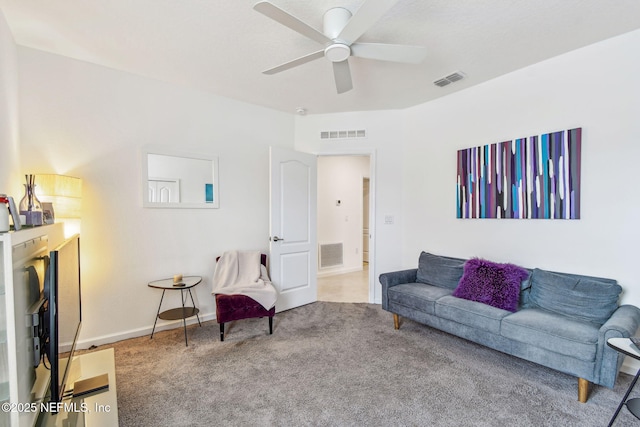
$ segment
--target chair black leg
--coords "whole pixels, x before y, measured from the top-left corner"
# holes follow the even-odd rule
[[[224,323],[220,323],[220,340],[223,341],[224,341]]]
[[[273,330],[273,317],[269,317],[269,333],[272,334]]]

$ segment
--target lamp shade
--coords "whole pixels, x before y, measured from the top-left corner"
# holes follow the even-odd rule
[[[81,210],[82,180],[79,178],[61,175],[51,174],[36,175],[35,185],[35,189],[38,199],[42,202],[52,203],[56,222],[61,222],[65,224],[65,236],[70,228],[69,233],[79,232],[79,225],[81,214]]]

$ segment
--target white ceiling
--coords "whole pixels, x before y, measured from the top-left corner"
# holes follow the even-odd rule
[[[350,57],[354,90],[337,95],[330,62],[323,58],[275,75],[264,75],[260,72],[323,47],[251,9],[256,0],[0,0],[0,8],[5,16],[17,44],[153,78],[292,113],[299,107],[305,107],[309,114],[366,110],[403,108],[422,103],[589,44],[640,28],[640,0],[401,0],[358,41],[427,46],[429,54],[420,65],[407,65]],[[276,5],[321,31],[323,12],[340,5],[355,12],[364,0],[270,0]],[[435,87],[432,82],[456,70],[467,74],[464,80],[443,88]]]

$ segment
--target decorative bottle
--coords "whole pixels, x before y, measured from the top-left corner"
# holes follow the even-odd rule
[[[21,215],[25,215],[26,219],[25,224],[32,226],[39,226],[43,224],[43,213],[42,206],[35,194],[35,188],[34,175],[27,175],[27,184],[24,184],[25,190],[25,194],[19,205],[19,210]]]

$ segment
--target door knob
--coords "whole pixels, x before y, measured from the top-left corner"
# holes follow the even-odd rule
[[[271,240],[275,242],[282,241],[284,241],[284,239],[277,237],[279,236],[274,236],[274,237],[269,240]]]

